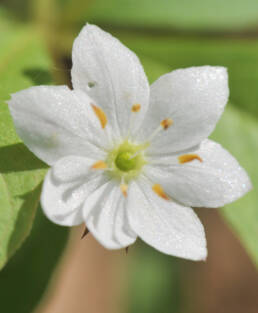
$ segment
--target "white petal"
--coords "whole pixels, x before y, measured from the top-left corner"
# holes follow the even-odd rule
[[[69,156],[58,161],[48,172],[44,181],[41,197],[41,204],[44,212],[50,220],[57,224],[71,226],[79,224],[83,222],[82,212],[82,208],[86,198],[96,189],[107,182],[110,179],[100,171],[91,169],[92,161],[82,157],[74,156]]]
[[[85,222],[87,227],[97,240],[105,247],[109,249],[118,249],[132,244],[136,239],[136,235],[129,227],[125,210],[125,200],[118,185],[114,182],[109,182],[102,186],[88,197],[84,206],[83,213]]]
[[[108,117],[108,120],[111,124],[116,135],[127,135],[130,122],[133,130],[140,125],[143,118],[148,107],[149,95],[149,85],[143,69],[136,55],[115,38],[94,25],[87,24],[82,30],[74,43],[72,57],[73,62],[72,73],[72,80],[74,89],[81,89],[87,92],[101,107]],[[132,113],[131,111],[133,104],[141,104],[141,110],[137,113]]]
[[[197,216],[191,208],[185,207],[171,201],[163,199],[154,193],[149,183],[142,179],[132,183],[129,190],[127,207],[129,218],[129,222],[132,228],[141,239],[161,252],[183,258],[195,260],[201,260],[205,259],[207,255],[205,235],[203,227]]]
[[[175,152],[192,147],[199,143],[210,135],[222,113],[227,102],[229,93],[227,70],[221,67],[202,66],[176,70],[168,74],[162,76],[155,82],[151,85],[150,105],[148,113],[139,134],[139,139],[145,141],[149,138],[150,134],[159,126],[161,121],[168,118],[172,119],[173,123],[168,129],[160,131],[152,141],[149,151],[150,154],[161,155]]]
[[[31,151],[44,161],[50,165],[54,164],[59,159],[68,155],[82,155],[98,159],[102,159],[104,155],[102,147],[106,147],[107,143],[107,137],[98,120],[91,106],[92,101],[86,94],[81,91],[73,91],[65,86],[40,86],[36,87],[32,87],[14,94],[9,102],[9,106],[15,125],[18,134]]]
[[[251,183],[245,171],[231,154],[224,149],[218,144],[210,140],[204,140],[198,149],[191,152],[197,154],[203,161],[194,160],[180,165],[175,157],[170,157],[163,159],[155,159],[160,164],[154,165],[146,166],[146,173],[150,179],[156,183],[161,184],[164,190],[173,198],[188,206],[199,207],[219,207],[236,200],[242,196],[251,189]]]
[[[53,176],[58,182],[62,183],[77,182],[83,180],[85,180],[85,177],[88,178],[91,176],[96,176],[97,172],[90,167],[96,162],[92,160],[84,157],[76,156],[68,156],[61,159],[57,162],[56,162],[52,168]]]

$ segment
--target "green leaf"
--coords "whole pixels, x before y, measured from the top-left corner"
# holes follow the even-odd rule
[[[0,268],[2,268],[7,261],[21,244],[28,235],[30,231],[39,199],[40,193],[40,184],[44,176],[46,169],[46,165],[40,161],[24,146],[16,135],[6,102],[9,97],[10,93],[23,89],[41,81],[46,84],[50,77],[48,73],[50,65],[49,59],[37,33],[30,28],[12,25],[0,21],[0,127],[1,131],[0,140],[0,203],[1,207],[0,216]]]
[[[204,0],[193,0],[189,1],[183,0],[165,0],[161,1],[151,0],[95,0],[92,5],[89,17],[92,21],[99,23],[104,23],[107,25],[120,25],[126,27],[134,27],[155,28],[162,27],[189,30],[236,30],[253,27],[257,25],[258,15],[258,2],[255,0],[248,0],[244,1],[238,0]]]
[[[8,11],[11,16],[12,14],[12,18],[14,18],[22,20],[28,19],[29,15],[29,2],[30,4],[31,0],[22,0],[24,1],[16,0],[1,0],[1,7],[2,7],[7,11]],[[0,8],[0,12],[2,9],[3,8]]]
[[[24,313],[33,312],[44,294],[54,272],[58,261],[59,261],[66,243],[68,235],[68,228],[64,227],[60,227],[52,223],[44,216],[43,212],[40,208],[36,213],[35,221],[30,235],[24,243],[21,249],[16,252],[15,257],[11,258],[10,260],[0,273],[0,284],[1,312],[8,313]],[[16,301],[10,301],[11,296]]]
[[[257,154],[258,156],[258,125],[257,120],[248,115],[241,112],[234,108],[229,104],[217,126],[212,138],[220,143],[233,154],[248,173],[250,177],[254,188],[247,195],[222,209],[222,213],[225,218],[233,228],[240,239],[252,257],[253,260],[258,267],[258,247],[257,243],[258,233],[258,195],[256,191],[258,187]]]

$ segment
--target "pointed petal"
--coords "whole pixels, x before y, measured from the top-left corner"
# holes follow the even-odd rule
[[[90,195],[87,199],[84,206],[83,213],[85,222],[89,230],[100,243],[105,247],[109,249],[118,249],[132,244],[136,239],[136,234],[129,228],[127,217],[125,210],[125,199],[121,192],[120,188],[115,182],[109,182],[102,186]]]
[[[151,85],[150,105],[148,113],[140,130],[139,135],[140,140],[146,140],[157,128],[162,121],[169,119],[174,123],[169,128],[161,131],[155,136],[149,149],[150,154],[160,155],[172,153],[195,146],[210,135],[222,113],[227,102],[229,93],[227,70],[222,67],[202,66],[176,70],[168,74],[162,76],[155,82]]]
[[[86,198],[96,189],[107,182],[110,179],[101,172],[91,169],[92,161],[86,158],[75,156],[70,156],[59,160],[48,172],[45,178],[41,196],[41,202],[42,208],[47,217],[56,224],[70,226],[76,225],[83,222],[82,212],[82,208]]]
[[[92,100],[87,95],[81,91],[73,91],[65,86],[39,86],[30,88],[13,94],[9,103],[10,110],[18,134],[31,151],[44,161],[50,165],[54,164],[59,159],[68,155],[83,155],[88,157],[103,158],[103,149],[107,144],[106,134],[101,127],[98,119],[94,113],[91,104]]]
[[[211,207],[213,208],[223,206],[228,203],[232,202],[241,197],[251,189],[251,183],[249,178],[245,171],[239,164],[235,158],[218,144],[210,140],[204,140],[197,150],[192,152],[199,156],[202,162],[197,159],[181,164],[177,161],[175,157],[170,157],[163,159],[155,159],[159,164],[154,164],[146,167],[146,175],[152,180],[162,185],[167,194],[173,198],[188,206],[199,207]]]
[[[149,95],[149,85],[143,69],[136,55],[115,38],[94,25],[87,24],[82,30],[74,43],[72,57],[73,62],[72,73],[73,88],[86,91],[101,107],[106,114],[117,137],[120,133],[123,136],[127,135],[130,122],[132,129],[136,129],[140,125],[148,107]],[[134,109],[137,104],[137,110]],[[140,103],[140,110],[138,105]]]
[[[203,227],[197,216],[191,208],[182,206],[172,201],[165,200],[152,191],[150,184],[146,180],[140,179],[136,182],[133,182],[130,187],[127,207],[129,218],[129,222],[132,228],[139,236],[144,241],[158,250],[164,253],[175,256],[193,260],[201,260],[205,259],[207,255],[205,235]]]

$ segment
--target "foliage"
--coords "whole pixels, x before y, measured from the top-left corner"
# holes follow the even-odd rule
[[[95,0],[93,3],[88,16],[98,23],[102,22],[118,25],[125,27],[140,27],[156,29],[159,28],[172,28],[180,30],[186,30],[190,31],[197,30],[205,31],[224,30],[240,30],[244,28],[249,28],[257,25],[258,9],[258,3],[254,0],[248,0],[244,1],[238,0],[230,0],[226,1],[220,0],[193,0],[189,1],[185,0],[165,0],[161,1],[149,0]]]
[[[15,257],[11,258],[7,265],[0,271],[0,288],[1,312],[8,313],[26,313],[31,312],[37,306],[49,283],[54,270],[59,259],[62,254],[66,244],[68,232],[66,228],[58,227],[49,221],[43,214],[40,208],[36,212],[35,219],[33,223],[33,227],[30,235],[21,248],[16,252]],[[15,301],[10,301],[10,299],[15,299]]]
[[[49,70],[51,66],[51,62],[44,46],[37,33],[30,27],[22,27],[18,25],[11,24],[2,18],[0,22],[0,125],[1,132],[0,142],[0,268],[4,266],[7,261],[19,247],[30,232],[33,224],[32,234],[24,246],[0,273],[1,311],[26,313],[31,311],[37,304],[48,282],[53,270],[66,242],[67,231],[64,227],[60,229],[48,221],[39,210],[36,212],[38,205],[42,180],[46,171],[46,165],[36,158],[22,143],[16,135],[6,102],[12,92],[34,85],[53,83]],[[16,300],[10,302],[9,294]],[[48,245],[51,237],[52,246]],[[34,223],[35,214],[36,218]]]
[[[0,268],[1,268],[29,234],[32,225],[40,194],[40,184],[46,170],[46,165],[40,161],[24,146],[16,135],[6,102],[9,97],[10,93],[30,86],[42,76],[46,80],[47,75],[50,62],[43,47],[36,34],[31,28],[20,28],[6,24],[3,24],[0,31],[0,127],[1,131],[0,142],[0,177],[1,191],[0,204],[1,208],[0,215],[0,236],[1,240],[0,251]]]

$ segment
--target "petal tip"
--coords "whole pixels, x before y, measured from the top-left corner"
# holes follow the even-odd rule
[[[101,28],[94,24],[88,23],[87,22],[80,32],[79,35],[82,34],[88,33],[91,32],[91,33],[98,32],[104,32]]]
[[[247,173],[246,174],[247,177],[246,182],[247,180],[246,185],[246,189],[248,193],[250,191],[254,188],[251,180]]]
[[[190,258],[188,259],[190,259],[194,261],[201,261],[206,262],[208,255],[208,253],[206,243],[206,239],[203,246],[199,246],[195,248],[197,249],[193,251],[193,255],[188,257]]]
[[[207,248],[205,247],[200,255],[200,261],[206,262],[207,261],[208,253]]]
[[[246,172],[246,180],[242,185],[242,196],[241,194],[239,198],[245,196],[246,194],[254,189],[253,185],[250,178]]]
[[[221,66],[217,66],[216,69],[217,73],[219,73],[223,79],[224,78],[226,80],[228,80],[228,69],[225,67]]]

